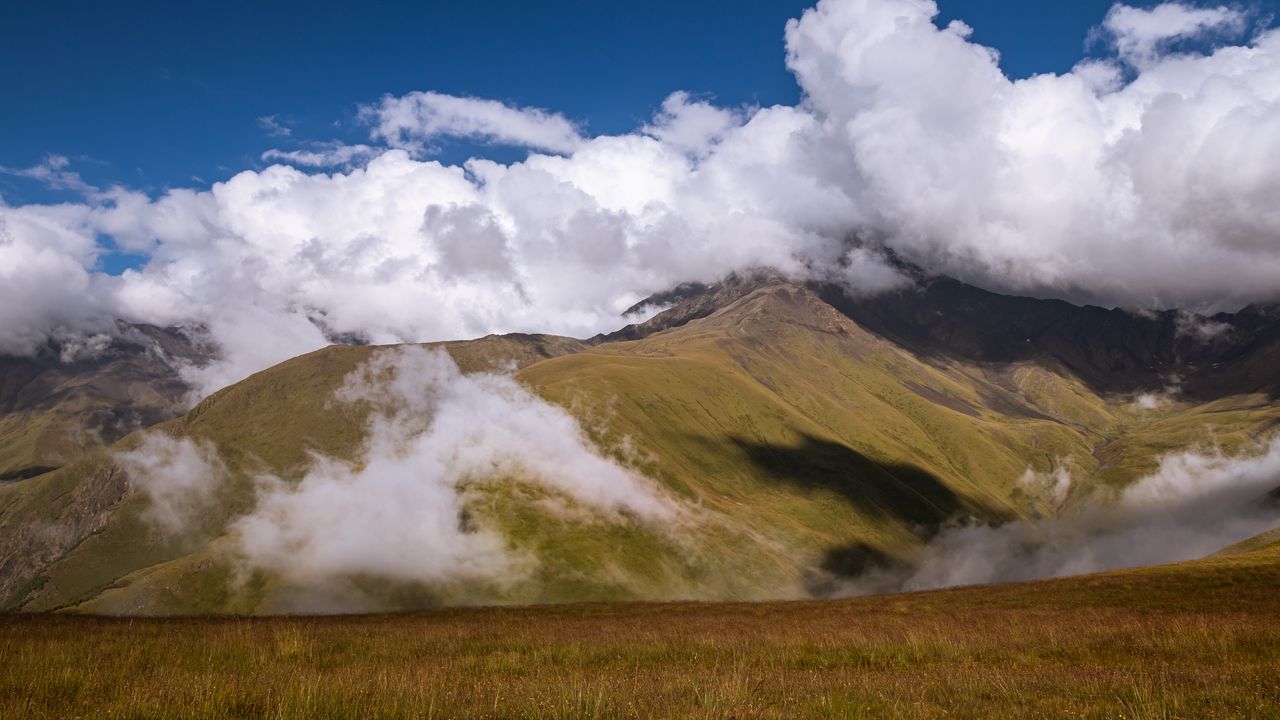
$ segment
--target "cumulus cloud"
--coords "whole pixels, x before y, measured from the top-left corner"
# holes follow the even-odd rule
[[[536,397],[509,377],[489,374],[463,375],[445,352],[412,347],[383,351],[349,377],[336,398],[343,403],[368,403],[372,411],[365,449],[354,463],[319,456],[311,470],[294,486],[269,477],[263,481],[256,509],[234,523],[242,553],[252,565],[277,572],[285,579],[304,586],[322,584],[357,576],[424,582],[472,579],[500,582],[520,579],[535,560],[522,554],[490,519],[469,509],[488,482],[530,483],[550,494],[548,509],[571,514],[574,507],[585,509],[598,522],[666,522],[677,516],[677,506],[645,479],[599,454],[569,413]]]
[[[757,113],[696,172],[688,154],[651,137],[635,135],[591,139],[571,157],[536,155],[509,166],[476,159],[463,168],[415,160],[402,150],[388,150],[365,165],[334,174],[307,173],[284,165],[240,174],[206,192],[173,191],[154,201],[124,192],[107,205],[72,208],[83,217],[77,230],[62,229],[91,255],[93,233],[108,227],[123,248],[145,248],[152,261],[113,280],[81,271],[103,300],[102,312],[156,324],[193,321],[207,328],[223,350],[223,360],[193,374],[204,392],[344,335],[384,343],[480,336],[494,331],[538,331],[583,336],[614,328],[622,310],[684,278],[709,282],[736,268],[768,264],[797,274],[806,268],[799,258],[807,250],[820,266],[833,263],[843,251],[818,229],[835,200],[813,179],[770,162],[806,151],[797,138],[779,140],[775,133],[810,122],[791,109]],[[39,289],[76,307],[85,303],[62,295],[52,282]],[[740,173],[738,165],[756,166],[757,172]],[[759,212],[761,204],[786,217]],[[32,319],[33,332],[46,321]]]
[[[571,153],[583,142],[576,125],[562,115],[537,108],[514,107],[494,100],[450,95],[434,92],[412,92],[399,97],[387,95],[377,104],[361,108],[361,117],[373,126],[372,137],[394,147],[411,149],[421,152],[433,139],[450,137],[465,138],[559,153]]]
[[[715,106],[704,100],[694,100],[687,92],[678,91],[667,97],[651,122],[643,127],[642,132],[674,147],[696,155],[704,155],[731,131],[742,123],[742,114]]]
[[[144,492],[150,502],[143,514],[144,518],[167,535],[178,536],[199,525],[199,518],[215,503],[215,493],[227,476],[227,470],[210,443],[188,438],[176,439],[162,432],[149,432],[144,434],[138,447],[134,450],[116,455],[116,462],[125,470],[131,488]]]
[[[898,251],[934,270],[952,273],[993,287],[1135,305],[1220,304],[1274,296],[1280,261],[1275,242],[1280,219],[1267,199],[1280,187],[1280,175],[1266,158],[1280,139],[1280,33],[1269,31],[1240,46],[1219,47],[1202,54],[1161,55],[1156,30],[1145,31],[1157,55],[1142,64],[1127,83],[1117,61],[1090,61],[1070,73],[1013,80],[1001,73],[996,52],[970,42],[965,25],[935,26],[937,6],[929,0],[828,0],[787,26],[788,63],[806,93],[806,105],[820,120],[826,148],[849,168],[842,183]],[[1196,27],[1220,26],[1227,15],[1215,12],[1195,19]],[[1187,23],[1165,33],[1192,33]],[[1120,18],[1138,17],[1117,7]]]
[[[109,327],[110,304],[106,300],[108,283],[92,270],[101,251],[88,228],[90,208],[75,205],[10,207],[0,201],[0,353],[32,354],[49,338],[81,332],[99,332]]]
[[[1103,21],[1115,41],[1112,57],[1088,60],[1069,73],[1014,80],[1000,70],[997,51],[975,44],[963,22],[939,27],[933,0],[823,0],[786,27],[786,61],[804,94],[801,105],[728,109],[680,91],[669,96],[654,117],[633,133],[593,137],[556,112],[428,92],[386,97],[361,112],[371,129],[370,145],[318,144],[268,152],[264,159],[290,163],[238,174],[206,189],[173,189],[157,197],[116,189],[61,206],[0,207],[8,272],[19,286],[0,285],[1,299],[22,298],[0,309],[0,351],[22,351],[52,329],[84,327],[106,317],[205,326],[223,349],[222,360],[193,375],[202,392],[339,337],[384,342],[427,341],[521,330],[588,336],[617,327],[618,314],[646,296],[686,282],[712,282],[735,270],[768,265],[792,276],[838,280],[857,292],[874,292],[906,282],[872,247],[849,238],[873,239],[926,268],[995,289],[1111,304],[1225,308],[1275,298],[1280,287],[1280,165],[1280,32],[1272,30],[1228,44],[1243,15],[1236,10],[1165,5],[1142,11],[1118,5]],[[506,164],[478,158],[453,166],[422,158],[431,143],[447,136],[528,147],[525,159]],[[145,266],[112,279],[92,271],[104,235],[123,249],[151,257]]]
[[[927,545],[911,570],[875,570],[848,586],[851,594],[920,590],[965,585],[1033,580],[1200,558],[1280,525],[1280,503],[1272,493],[1280,486],[1280,438],[1251,455],[1233,457],[1217,452],[1183,452],[1164,457],[1157,471],[1128,487],[1116,498],[1096,496],[1047,520],[1012,522],[1002,526],[960,525],[944,530]],[[1049,489],[1060,503],[1071,483],[1060,473],[1050,478]]]

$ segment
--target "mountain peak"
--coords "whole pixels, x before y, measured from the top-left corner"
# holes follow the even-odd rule
[[[589,341],[593,344],[640,339],[661,331],[681,326],[709,315],[760,288],[774,284],[797,284],[776,270],[765,268],[757,268],[730,274],[716,284],[687,283],[649,297],[626,310],[625,316],[659,307],[665,308],[647,320],[631,324],[611,333],[597,335]]]

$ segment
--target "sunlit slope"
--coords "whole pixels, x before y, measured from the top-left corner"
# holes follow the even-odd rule
[[[990,520],[1054,512],[1056,504],[1073,500],[1054,496],[1035,475],[1066,469],[1073,479],[1072,497],[1088,495],[1094,486],[1122,487],[1156,468],[1163,453],[1207,444],[1232,453],[1269,435],[1280,413],[1263,395],[1232,396],[1204,405],[1166,401],[1151,409],[1136,405],[1133,393],[1102,395],[1052,362],[978,363],[943,357],[922,357],[867,331],[804,287],[770,280],[707,315],[636,341],[618,342],[526,367],[519,377],[562,406],[597,409],[586,420],[606,446],[629,439],[649,454],[645,470],[763,536],[784,539],[796,549],[797,571],[816,566],[836,574],[855,573],[890,556],[909,561],[918,542],[937,522],[968,515]]]
[[[1280,527],[1245,540],[1222,550],[1209,560],[1225,559],[1240,556],[1247,555],[1255,559],[1271,556],[1280,564]]]
[[[515,370],[519,382],[570,411],[602,450],[658,482],[691,511],[676,530],[637,523],[579,522],[539,510],[546,492],[506,477],[482,488],[474,512],[501,528],[513,548],[538,559],[536,572],[502,588],[472,581],[407,586],[366,577],[377,610],[455,603],[646,599],[769,599],[825,592],[840,578],[881,562],[908,560],[932,527],[960,515],[997,520],[1049,512],[1060,501],[1026,478],[1067,468],[1079,493],[1096,483],[1120,487],[1152,469],[1163,452],[1208,442],[1233,450],[1267,434],[1280,415],[1264,395],[1229,396],[1204,405],[1169,402],[1148,410],[1134,404],[1132,394],[1102,395],[1054,362],[981,363],[914,352],[870,332],[808,289],[781,280],[761,280],[677,307],[628,340],[588,345],[562,337],[507,336],[446,345],[464,371]],[[178,537],[162,535],[142,518],[147,504],[106,456],[0,489],[0,594],[9,608],[155,613],[264,612],[296,609],[287,599],[299,589],[239,564],[228,523],[254,506],[254,478],[266,472],[294,482],[314,463],[313,454],[353,460],[366,436],[362,408],[333,401],[344,379],[379,349],[343,346],[295,358],[215,394],[157,431],[210,442],[231,472],[214,508]],[[137,445],[132,435],[116,451]]]
[[[651,457],[645,468],[676,488],[740,519],[804,538],[812,551],[863,542],[889,553],[911,542],[911,528],[940,522],[960,512],[1005,517],[1018,511],[1008,500],[1014,481],[1032,464],[1045,464],[1045,458],[1089,458],[1089,435],[1062,423],[1029,417],[1013,417],[990,410],[989,397],[1019,408],[1022,401],[1006,390],[955,368],[930,366],[872,336],[803,289],[783,283],[767,284],[710,316],[639,341],[616,343],[528,367],[519,377],[563,406],[595,409],[595,417],[584,418],[589,427],[608,429],[601,441],[607,445],[628,438]]]

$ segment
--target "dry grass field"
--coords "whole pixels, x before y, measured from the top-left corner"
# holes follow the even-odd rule
[[[639,604],[458,609],[404,615],[276,618],[121,619],[67,615],[0,616],[0,714],[7,718],[793,718],[967,718],[1280,718],[1280,557],[1274,547],[1207,561],[1047,582],[855,600],[761,604]]]

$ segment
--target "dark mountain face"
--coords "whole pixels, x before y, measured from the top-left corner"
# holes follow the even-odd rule
[[[80,352],[64,344],[51,342],[33,357],[0,357],[0,481],[25,478],[71,462],[86,450],[108,444],[133,431],[176,417],[186,410],[186,396],[190,389],[178,373],[182,363],[203,364],[212,356],[211,349],[200,345],[178,330],[121,323],[115,336],[100,347]]]
[[[1280,312],[1268,307],[1250,307],[1237,314],[1221,314],[1208,318],[1177,311],[1145,313],[1070,304],[1066,302],[995,294],[949,278],[934,278],[918,286],[866,298],[851,298],[839,287],[828,285],[815,288],[824,300],[867,329],[922,355],[986,363],[1033,361],[1058,365],[1102,393],[1125,393],[1175,387],[1186,397],[1200,399],[1251,392],[1275,393],[1280,387]]]

